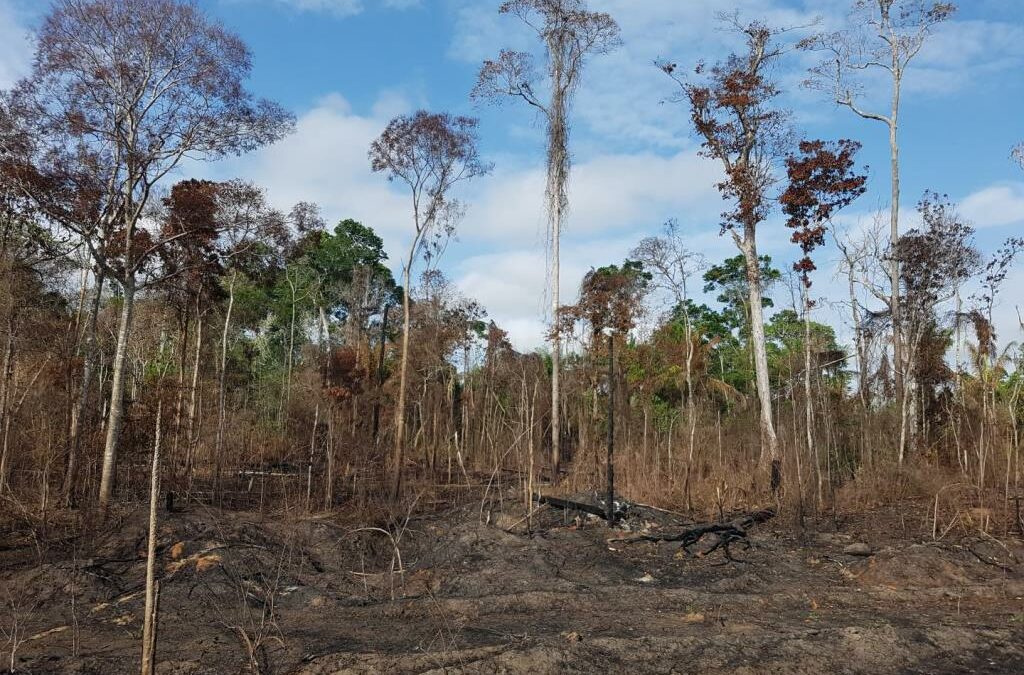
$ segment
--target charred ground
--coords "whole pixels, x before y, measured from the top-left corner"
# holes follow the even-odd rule
[[[546,508],[538,513],[528,534],[522,506],[508,500],[502,510],[469,505],[363,527],[325,518],[295,518],[193,508],[164,516],[159,535],[160,605],[158,673],[243,673],[252,666],[263,672],[314,674],[358,672],[539,673],[588,672],[805,672],[1011,673],[1024,671],[1024,544],[1014,536],[994,537],[960,523],[937,541],[926,535],[927,509],[923,503],[806,523],[803,529],[781,517],[750,528],[750,548],[734,544],[730,562],[720,550],[705,556],[713,537],[684,552],[674,543],[608,543],[637,532],[673,532],[685,526],[685,518],[638,508],[625,521],[627,531],[611,532],[597,519]],[[41,533],[11,524],[0,559],[5,628],[18,630],[17,669],[29,673],[125,673],[137,671],[145,570],[145,517],[140,511],[124,513],[89,537],[62,538],[57,530]],[[851,555],[851,544],[867,544],[871,555]]]

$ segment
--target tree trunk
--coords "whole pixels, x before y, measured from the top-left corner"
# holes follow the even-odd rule
[[[381,399],[383,394],[384,372],[384,364],[387,335],[387,325],[390,305],[386,304],[384,308],[381,327],[380,342],[377,367],[376,390],[372,414],[372,436],[375,444],[377,443],[379,431],[379,418]]]
[[[82,377],[69,432],[67,465],[62,490],[62,500],[65,506],[72,506],[77,466],[77,460],[80,443],[82,421],[88,402],[90,388],[96,364],[96,328],[105,277],[103,271],[97,271],[95,281],[96,285],[90,308],[84,335],[85,341]]]
[[[808,457],[814,457],[817,480],[817,497],[818,509],[821,509],[823,494],[822,473],[820,459],[813,438],[813,410],[811,380],[811,350],[810,303],[808,282],[803,282],[801,286],[803,303],[804,325],[804,369],[805,423],[806,440]]]
[[[114,487],[118,446],[123,419],[125,366],[127,359],[127,352],[130,339],[136,288],[134,276],[130,275],[121,284],[123,291],[123,304],[120,318],[111,379],[111,390],[106,428],[106,436],[103,457],[100,488],[98,501],[101,511],[106,512],[113,494]]]
[[[2,448],[0,452],[0,494],[4,493],[8,486],[8,454],[7,435],[10,427],[9,418],[12,413],[12,409],[8,402],[11,397],[11,384],[14,366],[15,320],[13,311],[8,318],[7,327],[7,337],[0,377],[0,422],[4,433]]]
[[[418,241],[417,237],[411,250],[409,258],[403,272],[403,325],[398,399],[396,407],[396,422],[395,440],[391,471],[389,492],[392,499],[397,501],[401,494],[404,457],[405,427],[405,415],[407,388],[407,379],[409,340],[409,333],[411,321],[411,309],[410,296],[411,270]]]
[[[781,464],[778,442],[774,426],[771,393],[766,351],[762,298],[762,285],[754,229],[748,226],[745,231],[743,240],[738,242],[745,257],[749,294],[750,329],[753,355],[755,364],[756,386],[760,407],[761,459],[770,461],[770,485],[773,492],[778,490],[781,480]]]
[[[142,645],[142,662],[141,671],[142,675],[152,675],[155,671],[155,655],[156,607],[156,593],[157,583],[155,579],[157,527],[157,507],[160,488],[160,456],[162,401],[158,401],[155,436],[151,470],[151,481],[149,515],[149,527],[147,552],[145,599]]]
[[[194,463],[198,437],[197,427],[199,382],[200,360],[204,323],[203,316],[199,313],[197,307],[196,335],[193,368],[191,379],[189,404],[187,413],[186,442],[186,474],[191,477]]]
[[[900,152],[898,138],[898,125],[901,91],[901,73],[896,45],[892,45],[893,51],[893,89],[891,105],[891,113],[888,124],[889,134],[891,178],[890,239],[891,254],[889,275],[891,286],[890,310],[892,315],[893,339],[894,374],[897,397],[897,406],[900,411],[901,427],[899,442],[899,465],[902,466],[906,448],[905,420],[907,413],[907,390],[904,384],[907,375],[903,345],[903,318],[901,313],[899,257],[896,253],[899,238],[900,190]]]
[[[221,348],[218,377],[218,423],[215,444],[215,453],[217,457],[221,456],[223,448],[226,418],[226,377],[227,347],[234,302],[234,291],[237,274],[233,269],[229,284],[229,295],[221,339]]]

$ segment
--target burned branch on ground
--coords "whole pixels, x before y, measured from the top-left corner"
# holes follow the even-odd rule
[[[690,554],[689,547],[699,543],[705,535],[714,535],[716,540],[710,548],[700,554],[705,556],[721,548],[727,560],[734,561],[729,548],[731,544],[742,541],[746,548],[750,547],[748,532],[754,525],[766,522],[775,516],[775,509],[765,509],[740,515],[727,522],[705,523],[696,524],[675,533],[653,534],[647,533],[626,537],[608,539],[608,543],[623,543],[628,544],[646,541],[653,542],[679,542],[683,550]]]

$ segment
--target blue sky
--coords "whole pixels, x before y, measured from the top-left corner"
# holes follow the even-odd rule
[[[244,177],[265,185],[275,203],[284,208],[301,199],[319,202],[329,220],[356,217],[382,233],[397,267],[410,230],[407,196],[369,171],[365,150],[391,116],[424,107],[480,116],[483,153],[496,164],[494,174],[461,191],[470,209],[441,266],[462,292],[482,302],[522,349],[539,344],[546,313],[544,216],[541,209],[543,138],[538,120],[523,106],[477,109],[467,98],[481,60],[506,47],[529,48],[530,37],[514,19],[497,15],[498,0],[201,0],[199,4],[241,35],[254,51],[253,91],[286,104],[299,117],[298,133],[271,148],[217,165],[189,167],[189,172],[215,178]],[[736,252],[730,240],[718,236],[717,166],[698,157],[684,107],[660,103],[673,92],[672,84],[651,62],[667,56],[687,69],[699,59],[712,61],[728,53],[736,38],[716,28],[715,12],[733,10],[780,25],[803,25],[820,16],[825,26],[840,24],[851,0],[591,0],[592,7],[610,12],[622,26],[624,45],[614,54],[593,60],[575,104],[573,145],[575,170],[570,196],[572,212],[563,243],[563,298],[573,298],[581,276],[591,267],[621,261],[640,238],[657,232],[666,218],[677,217],[694,248],[714,262]],[[1018,0],[963,0],[957,17],[938,31],[909,72],[902,127],[904,223],[913,225],[913,206],[926,188],[949,194],[978,230],[978,243],[988,251],[1024,225],[1024,172],[1009,159],[1009,148],[1024,137],[1020,114],[1024,96],[1024,4]],[[807,54],[787,54],[776,72],[800,132],[810,137],[859,139],[864,145],[862,161],[869,166],[871,191],[843,216],[842,225],[860,230],[888,203],[888,162],[885,129],[796,86],[810,62]],[[31,59],[31,43],[24,38],[49,3],[32,0],[0,0],[0,88],[25,72]],[[784,267],[797,256],[777,216],[761,227],[760,246]],[[822,256],[815,291],[834,300],[844,299],[844,284],[834,278],[836,252],[830,248]],[[1014,308],[1024,276],[1018,272],[1007,285],[999,315],[1004,337],[1019,336]],[[789,292],[778,288],[779,302],[788,302]]]

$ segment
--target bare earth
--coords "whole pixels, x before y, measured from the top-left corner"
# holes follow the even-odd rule
[[[159,548],[162,578],[157,672],[181,674],[250,672],[248,640],[262,672],[314,675],[381,672],[404,673],[1024,673],[1024,546],[1019,538],[993,537],[958,527],[936,542],[925,536],[924,513],[892,510],[819,523],[803,532],[777,519],[753,528],[751,549],[734,544],[732,563],[719,550],[707,556],[683,553],[675,543],[608,544],[611,533],[596,519],[582,520],[551,510],[543,511],[532,536],[523,531],[521,506],[488,515],[468,506],[409,521],[397,542],[383,532],[342,526],[323,519],[287,520],[195,508],[163,517]],[[27,673],[138,673],[145,564],[144,514],[136,511],[88,541],[42,542],[17,529],[5,531],[0,556],[0,596],[5,630],[18,620],[17,669]],[[640,512],[626,521],[634,529],[672,530],[680,525],[665,516]],[[842,552],[852,543],[868,543],[872,556],[853,556]],[[4,667],[11,646],[0,644]]]

